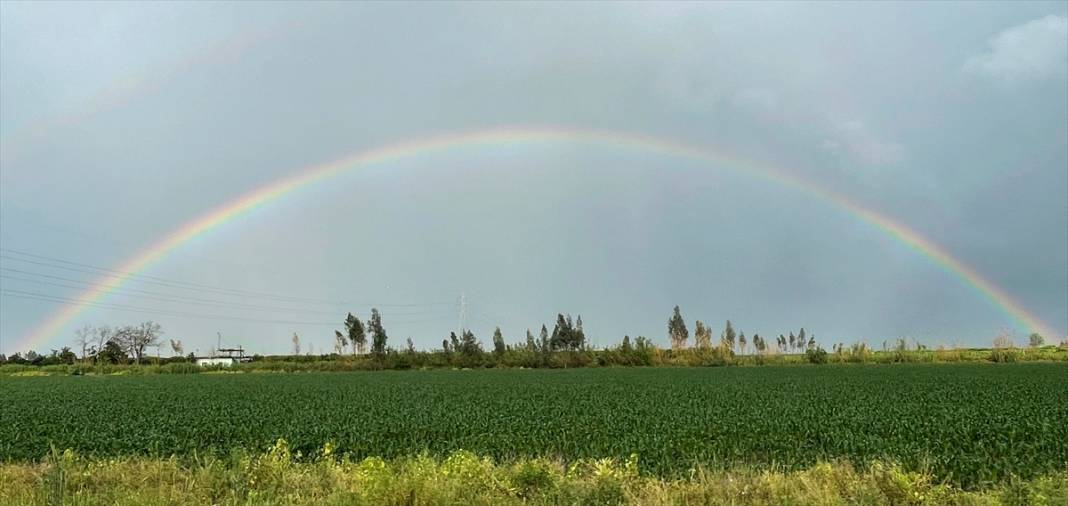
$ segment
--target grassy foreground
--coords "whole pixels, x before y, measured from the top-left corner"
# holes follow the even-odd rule
[[[1068,472],[1023,481],[1012,480],[999,487],[969,492],[932,481],[930,474],[907,472],[897,465],[877,461],[861,469],[844,462],[820,463],[800,471],[693,468],[686,477],[671,480],[639,474],[636,459],[582,459],[569,464],[543,459],[523,459],[503,463],[462,450],[442,458],[421,455],[385,460],[374,457],[357,460],[336,457],[328,444],[311,457],[294,454],[283,439],[262,454],[252,456],[238,451],[227,458],[179,459],[132,457],[104,460],[82,458],[69,451],[53,453],[41,463],[0,464],[0,505],[35,505],[350,504],[742,504],[764,505],[793,504],[1068,504]]]

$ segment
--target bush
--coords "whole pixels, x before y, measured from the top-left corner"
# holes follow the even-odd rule
[[[170,363],[160,366],[158,370],[160,374],[196,374],[201,372],[203,367],[194,363],[184,362],[177,362],[175,363]]]
[[[807,349],[805,355],[807,362],[814,364],[826,364],[828,360],[828,352],[821,347]]]
[[[1013,349],[996,349],[991,351],[989,357],[989,361],[996,363],[1013,363],[1017,362],[1018,356],[1018,352]]]

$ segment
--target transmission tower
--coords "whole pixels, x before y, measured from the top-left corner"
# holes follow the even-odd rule
[[[466,330],[467,309],[465,295],[462,291],[460,298],[459,306],[458,327],[458,335],[461,337]]]

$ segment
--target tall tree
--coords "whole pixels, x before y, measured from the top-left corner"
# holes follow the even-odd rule
[[[506,346],[504,340],[501,330],[498,325],[495,329],[492,339],[493,344],[494,348],[494,355],[499,359],[503,356],[506,350]]]
[[[474,357],[482,354],[482,346],[471,330],[464,330],[460,339],[460,353],[466,356]]]
[[[388,337],[382,323],[381,315],[376,308],[372,308],[371,313],[371,317],[368,325],[372,340],[372,353],[379,357],[385,356]]]
[[[407,347],[407,352],[410,354],[415,354],[416,350],[415,351],[414,343],[411,337],[409,336],[406,341]]]
[[[294,333],[291,339],[293,348],[293,355],[300,355],[301,351],[301,345],[299,335],[296,333]]]
[[[335,353],[339,355],[343,353],[348,344],[348,343],[344,335],[339,331],[335,330],[335,345],[334,347]]]
[[[725,328],[721,335],[721,346],[726,350],[734,352],[733,351],[736,339],[736,334],[731,322],[727,320]]]
[[[791,350],[792,351],[796,351],[797,347],[796,342],[796,338],[792,331],[789,334],[789,346]]]
[[[1037,348],[1042,347],[1045,343],[1045,338],[1038,333],[1031,333],[1029,336],[1029,345],[1033,348]]]
[[[572,348],[578,350],[584,349],[586,345],[586,339],[583,328],[583,324],[581,315],[578,315],[576,320],[575,327],[572,334]]]
[[[83,360],[87,358],[88,352],[92,342],[94,332],[92,327],[88,325],[85,325],[75,331],[75,343],[81,350],[81,356]]]
[[[529,328],[526,331],[526,347],[527,351],[532,352],[537,352],[537,343],[534,336]]]
[[[359,319],[350,312],[347,316],[345,321],[345,325],[349,340],[353,348],[353,354],[363,353],[366,343],[366,335],[363,323]]]
[[[677,350],[685,348],[689,335],[685,322],[681,314],[679,306],[676,305],[673,310],[673,314],[668,321],[668,333],[673,349]]]
[[[177,340],[171,339],[170,342],[171,348],[175,356],[182,356],[184,353],[184,348],[181,340]]]
[[[695,347],[702,349],[706,349],[711,347],[711,329],[698,319],[695,323],[694,337],[695,339]]]
[[[746,352],[747,342],[744,332],[740,332],[738,339],[739,347],[743,356]]]
[[[804,328],[801,328],[797,337],[797,343],[798,347],[802,352],[806,348],[807,342],[806,332]]]
[[[546,325],[543,324],[540,332],[539,349],[543,366],[548,364],[550,355],[552,351],[552,345]]]
[[[558,313],[557,321],[551,336],[550,339],[550,346],[553,351],[559,350],[567,348],[570,342],[571,323],[569,321],[562,313]]]

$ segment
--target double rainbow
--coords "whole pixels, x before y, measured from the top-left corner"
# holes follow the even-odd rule
[[[959,279],[1026,330],[1051,335],[1050,329],[1003,290],[929,240],[907,226],[851,200],[845,196],[792,175],[769,165],[715,150],[710,150],[662,138],[627,132],[566,128],[507,127],[439,135],[384,146],[360,152],[323,164],[303,168],[288,176],[253,190],[190,221],[135,255],[115,269],[121,272],[136,274],[147,270],[184,244],[232,220],[294,192],[347,171],[415,156],[463,147],[481,147],[543,142],[582,142],[629,150],[638,150],[690,159],[745,172],[760,179],[791,187],[836,205],[859,219],[872,225],[934,262],[947,272]],[[57,311],[21,340],[21,350],[46,345],[89,308],[105,299],[130,279],[129,275],[104,277],[78,296],[74,302]]]

